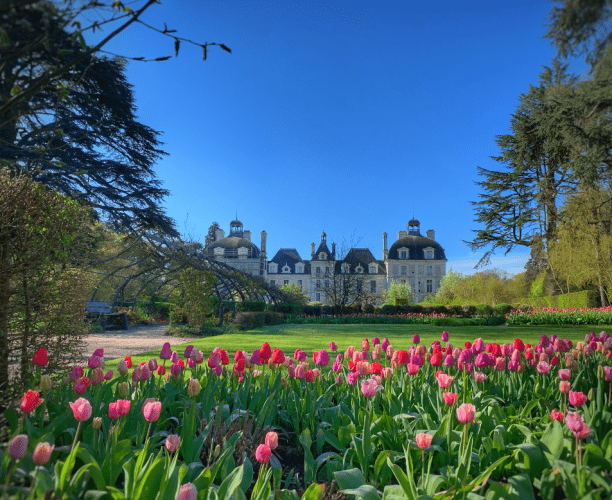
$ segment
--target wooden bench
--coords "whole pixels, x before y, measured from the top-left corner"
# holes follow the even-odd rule
[[[119,313],[113,312],[109,303],[96,301],[87,301],[86,306],[86,311],[89,316],[99,316],[102,320],[102,326],[104,330],[111,328],[116,328],[126,330],[128,329],[127,315],[125,312]]]

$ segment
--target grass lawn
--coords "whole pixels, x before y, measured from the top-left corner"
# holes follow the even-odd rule
[[[234,351],[239,349],[251,352],[267,340],[272,348],[278,347],[291,356],[296,348],[306,351],[309,356],[315,351],[329,348],[329,342],[333,340],[338,346],[339,352],[344,352],[350,344],[359,348],[362,339],[367,338],[371,341],[372,337],[387,338],[396,350],[410,348],[413,334],[418,333],[422,343],[428,345],[435,340],[440,340],[441,331],[449,331],[449,340],[453,345],[463,347],[464,343],[482,337],[485,342],[510,343],[517,337],[528,343],[536,344],[543,333],[550,336],[555,333],[558,337],[570,339],[575,343],[584,340],[585,335],[592,331],[599,333],[606,326],[579,325],[555,326],[484,326],[444,327],[425,325],[284,325],[270,326],[243,332],[203,338],[192,343],[205,353],[205,358],[216,345],[228,351],[231,357]],[[159,349],[131,357],[134,364],[159,356]],[[182,352],[188,343],[173,346],[173,350],[177,350],[182,358]],[[119,360],[107,361],[107,366],[114,369]]]

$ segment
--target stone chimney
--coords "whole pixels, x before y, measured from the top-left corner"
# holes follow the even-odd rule
[[[224,238],[225,233],[224,230],[220,229],[217,229],[215,232],[215,240],[217,241],[223,238]]]
[[[315,260],[315,243],[312,243],[311,246],[311,259]]]
[[[433,240],[435,240],[435,234],[434,230],[430,230],[432,229],[428,230],[427,229],[426,236],[427,234],[427,238],[429,238]]]
[[[262,231],[261,234],[261,252],[266,252],[267,235],[266,231]],[[248,238],[250,241],[250,232],[247,233],[249,233],[249,238]]]
[[[246,240],[251,241],[251,231],[247,231],[249,230],[243,232],[243,238],[248,239]]]
[[[401,239],[406,238],[407,236],[407,232],[405,231],[399,231],[398,234],[398,240]]]
[[[388,256],[387,241],[388,234],[385,231],[383,234],[383,260],[386,260]]]
[[[333,259],[334,257],[335,259],[336,244],[334,241],[332,244],[332,248],[331,250]]]

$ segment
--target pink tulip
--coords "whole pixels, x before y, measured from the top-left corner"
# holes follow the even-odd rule
[[[104,373],[102,369],[98,367],[94,369],[90,380],[92,385],[97,385],[104,381]]]
[[[101,358],[98,356],[93,355],[89,358],[88,363],[89,368],[94,369],[99,367],[100,366]]]
[[[322,350],[314,354],[314,356],[315,364],[323,367],[328,365],[330,360],[328,353],[326,350]]]
[[[420,366],[417,364],[412,363],[408,363],[407,366],[407,371],[409,375],[414,376],[419,370]]]
[[[364,396],[371,398],[375,396],[378,391],[382,388],[375,379],[370,378],[362,382],[361,389]]]
[[[427,450],[431,447],[431,443],[433,439],[433,436],[429,434],[425,433],[420,433],[416,435],[416,440],[417,446],[423,450]]]
[[[171,354],[171,355],[170,359],[172,363],[177,363],[179,359],[178,353],[177,351],[173,351]]]
[[[105,381],[106,380],[112,380],[113,376],[114,373],[112,369],[108,369],[104,376]]]
[[[162,404],[158,401],[153,401],[155,402],[150,402],[143,406],[143,414],[146,420],[150,422],[153,422],[158,420],[160,416],[161,408]]]
[[[157,359],[155,358],[151,358],[148,362],[148,366],[151,372],[155,372],[157,368]]]
[[[75,381],[83,377],[84,373],[83,368],[79,366],[76,366],[72,368],[70,375],[70,379],[74,381]]]
[[[47,442],[42,442],[37,444],[33,453],[33,459],[34,463],[38,465],[42,465],[46,464],[49,460],[53,451],[54,446]]]
[[[485,375],[484,373],[475,371],[473,374],[474,378],[474,379],[477,383],[481,383],[485,381],[486,377],[486,373]]]
[[[177,451],[179,447],[180,443],[180,436],[176,434],[171,434],[173,435],[168,435],[168,436],[165,442],[165,446],[168,451],[173,453]]]
[[[303,365],[297,365],[295,369],[295,378],[300,379],[304,379],[305,377],[305,371]]]
[[[117,401],[117,410],[120,416],[124,416],[128,414],[130,410],[131,402],[132,401],[123,399]]]
[[[552,420],[556,420],[560,422],[563,422],[564,417],[564,413],[562,411],[558,411],[553,409],[550,413],[550,416]]]
[[[25,457],[27,453],[28,443],[28,436],[24,434],[21,434],[16,436],[9,442],[8,447],[8,456],[13,459],[17,460],[21,460]]]
[[[381,372],[383,379],[387,379],[392,377],[393,373],[393,369],[390,367],[384,367]]]
[[[195,485],[191,483],[187,483],[182,485],[176,498],[176,500],[197,500],[198,493],[197,489]]]
[[[546,374],[548,373],[550,369],[550,365],[546,362],[544,361],[540,361],[537,365],[537,371],[541,374]]]
[[[569,391],[569,398],[570,404],[571,404],[575,406],[581,406],[587,401],[587,397],[584,393],[580,392]]]
[[[160,359],[167,360],[171,358],[172,354],[171,347],[169,342],[165,342],[163,346],[160,353]]]
[[[612,366],[604,366],[603,368],[605,381],[612,382]]]
[[[443,389],[447,389],[451,386],[454,381],[454,377],[450,376],[443,372],[439,372],[436,377],[439,387]]]
[[[153,398],[148,398],[144,400],[141,406],[141,412],[143,415],[144,417],[144,409],[147,404],[155,402],[155,399]]]
[[[560,380],[566,381],[570,380],[571,376],[571,370],[569,369],[560,369],[558,372],[558,376]]]
[[[79,398],[74,402],[70,402],[69,405],[73,412],[74,418],[78,421],[82,422],[87,420],[91,417],[92,413],[92,407],[90,403],[87,399],[83,398]]]
[[[124,359],[122,359],[118,362],[117,367],[117,371],[123,376],[127,375],[127,374],[129,370],[127,363]]]
[[[470,423],[474,421],[475,413],[475,407],[473,404],[465,403],[456,408],[456,412],[459,422],[464,423]]]
[[[444,331],[443,331],[441,335],[441,341],[444,342],[448,342],[449,336],[448,332]]]
[[[117,402],[111,402],[110,404],[109,402],[108,414],[109,418],[114,419],[118,419],[120,416],[117,409]]]
[[[278,446],[278,434],[275,432],[269,432],[266,434],[265,441],[265,445],[266,445],[272,450],[276,449]]]
[[[336,344],[332,341],[329,344],[330,350],[336,352],[338,348]]]
[[[347,374],[347,383],[352,386],[353,386],[357,385],[358,377],[359,376],[355,373],[351,372]]]
[[[570,388],[571,388],[570,382],[562,380],[559,384],[559,391],[562,393],[567,394],[570,392]]]
[[[568,428],[573,432],[574,436],[580,439],[585,439],[590,434],[591,430],[582,419],[582,417],[577,413],[573,412],[569,412],[565,418],[565,422]]]
[[[271,457],[272,453],[272,452],[269,446],[265,444],[260,444],[257,448],[255,452],[255,456],[258,462],[263,463],[268,463]]]
[[[457,400],[458,396],[458,393],[444,392],[443,395],[444,403],[450,406],[454,405]]]

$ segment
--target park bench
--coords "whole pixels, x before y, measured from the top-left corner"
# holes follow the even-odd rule
[[[127,314],[124,312],[117,313],[113,312],[110,304],[106,302],[94,301],[87,301],[86,306],[86,311],[88,316],[96,316],[101,319],[101,324],[104,330],[112,328],[127,330],[128,328]]]

